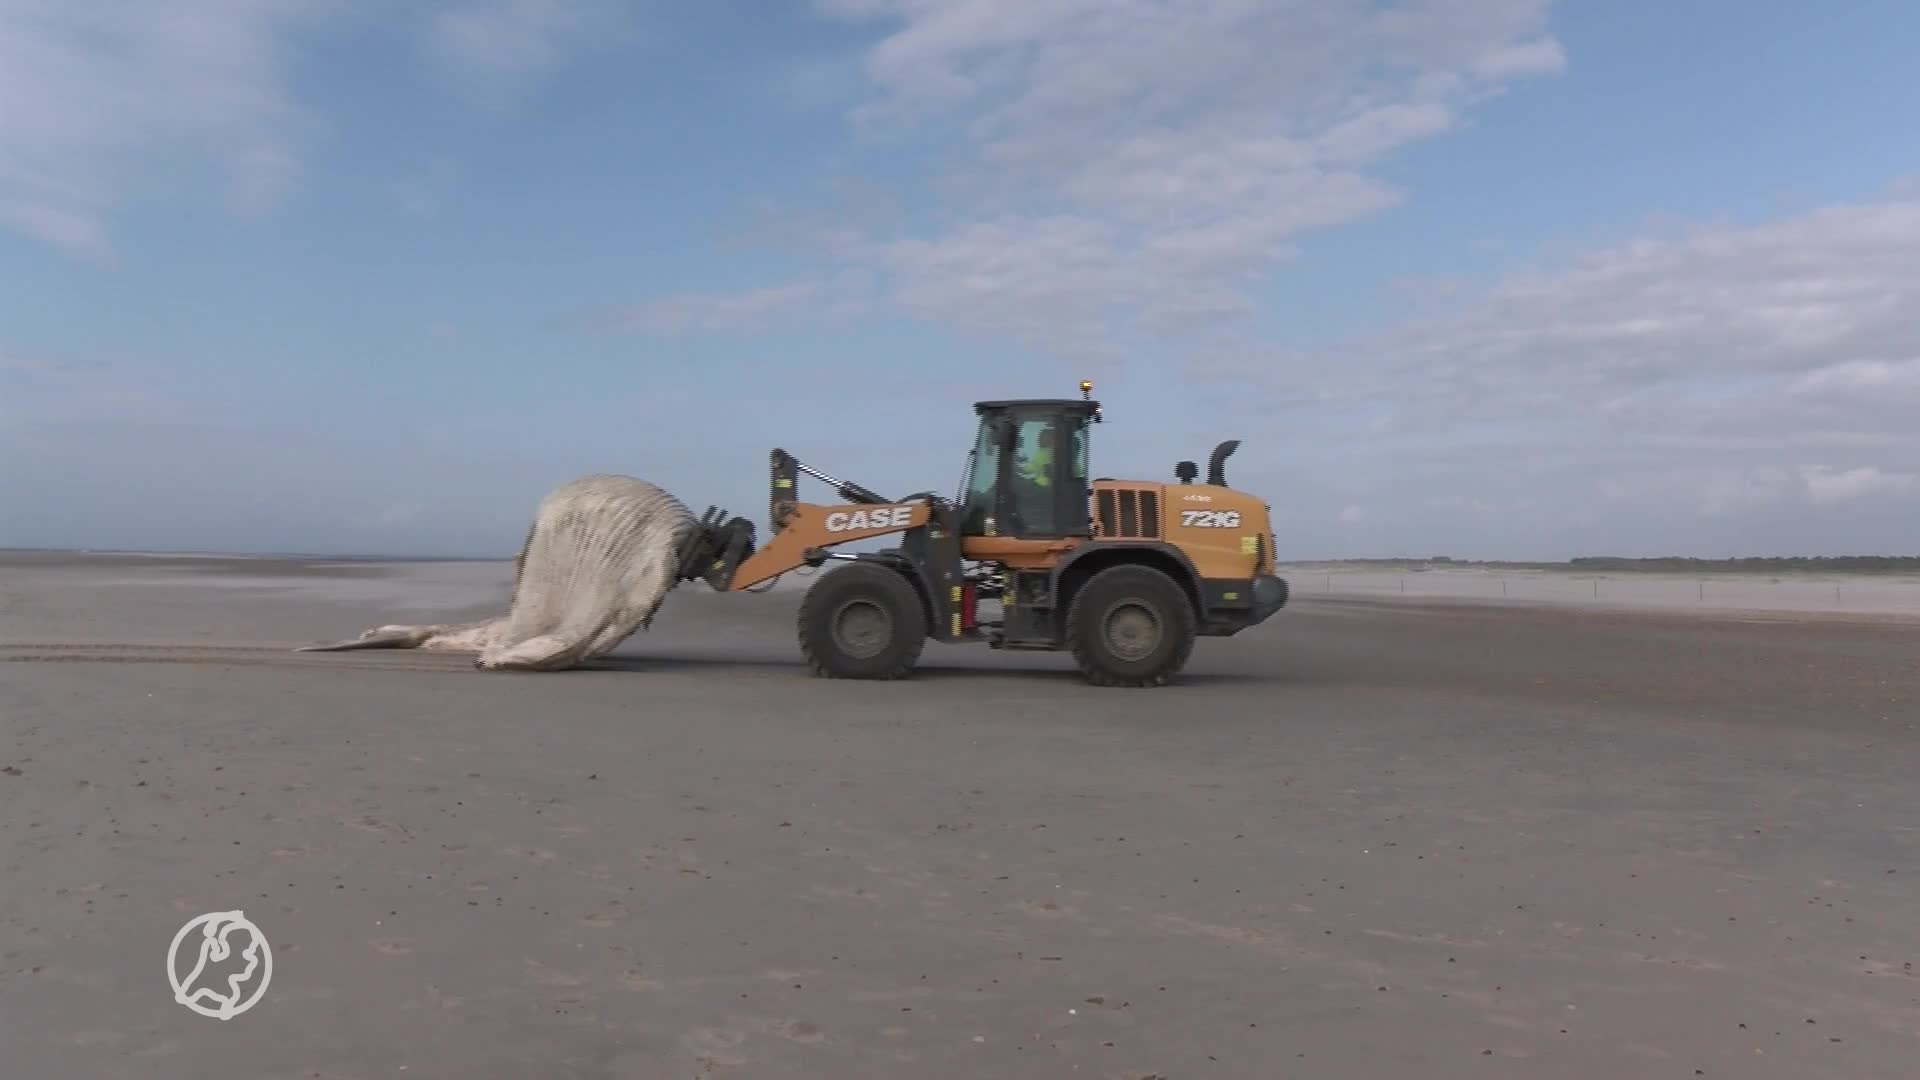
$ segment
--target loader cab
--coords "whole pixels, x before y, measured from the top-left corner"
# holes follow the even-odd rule
[[[975,445],[969,457],[966,487],[959,497],[962,536],[1031,539],[1090,536],[1089,428],[1097,419],[1098,403],[1088,400],[1050,399],[975,403],[979,424]]]

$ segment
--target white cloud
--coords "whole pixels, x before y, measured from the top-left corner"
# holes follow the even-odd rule
[[[795,309],[816,298],[821,290],[819,283],[808,281],[766,287],[738,293],[688,293],[672,294],[617,308],[606,321],[618,330],[669,333],[702,330],[737,329],[770,315]]]
[[[616,331],[667,334],[707,331],[718,332],[752,330],[777,317],[842,318],[862,310],[869,284],[863,272],[850,270],[828,278],[804,280],[738,292],[678,293],[617,307],[594,321],[599,326]]]
[[[432,56],[476,95],[493,98],[517,92],[533,79],[551,73],[587,48],[599,46],[625,32],[632,7],[617,0],[462,0],[437,13],[429,25],[427,43]]]
[[[0,0],[0,226],[75,254],[101,257],[110,251],[108,220],[155,154],[176,151],[211,163],[236,209],[253,213],[270,208],[297,180],[299,162],[292,143],[303,114],[288,98],[282,79],[284,33],[334,9],[333,0],[200,0],[194,3],[157,4],[134,0]]]
[[[12,351],[0,344],[0,434],[59,425],[140,420],[162,423],[175,422],[187,414],[183,405],[152,372],[112,363],[54,359]]]
[[[185,177],[219,191],[230,210],[251,216],[272,212],[299,185],[303,170],[303,137],[318,120],[292,96],[288,64],[302,31],[342,26],[349,17],[366,16],[382,31],[396,32],[390,5],[358,0],[0,0],[0,227],[75,255],[102,259],[112,254],[112,217],[130,198],[155,196],[157,182]],[[401,21],[397,33],[424,33],[430,53],[479,98],[497,102],[588,49],[623,39],[632,8],[612,0],[462,0],[421,21]]]
[[[1221,356],[1213,366],[1237,378],[1228,407],[1312,426],[1317,438],[1301,453],[1344,465],[1354,487],[1327,496],[1412,496],[1417,489],[1473,490],[1502,505],[1531,499],[1557,528],[1666,546],[1662,535],[1722,545],[1911,549],[1920,529],[1920,423],[1920,199],[1889,199],[1816,209],[1764,223],[1713,225],[1642,237],[1552,268],[1514,275],[1476,294],[1456,294],[1449,311],[1321,351]],[[1430,503],[1437,520],[1470,521],[1468,505]],[[1687,519],[1716,524],[1711,532],[1688,531]]]
[[[1429,497],[1426,501],[1426,505],[1432,508],[1451,512],[1468,511],[1479,513],[1489,513],[1495,509],[1493,504],[1482,498],[1456,494]]]
[[[1833,206],[1762,225],[1700,227],[1680,235],[1642,239],[1593,253],[1562,269],[1518,275],[1458,304],[1454,311],[1310,357],[1293,357],[1289,378],[1306,377],[1332,394],[1389,402],[1400,433],[1456,432],[1518,421],[1555,428],[1578,422],[1620,438],[1707,450],[1742,443],[1836,447],[1904,444],[1916,435],[1911,412],[1920,399],[1920,239],[1920,200]]]
[[[1785,467],[1764,466],[1744,469],[1713,468],[1706,471],[1702,483],[1700,512],[1709,516],[1727,516],[1780,503],[1803,491],[1797,471]]]
[[[1904,495],[1915,491],[1918,479],[1914,473],[1885,472],[1876,466],[1863,466],[1842,471],[1822,466],[1809,466],[1802,469],[1801,476],[1807,486],[1810,498],[1816,503],[1828,504],[1879,495]]]
[[[1794,394],[1808,399],[1855,400],[1871,397],[1884,399],[1889,396],[1920,407],[1920,355],[1903,361],[1871,360],[1847,360],[1809,372],[1796,380],[1791,389]]]
[[[14,195],[0,197],[0,226],[72,254],[96,258],[107,255],[111,247],[103,224],[90,210],[54,205],[43,201]]]
[[[1550,73],[1562,64],[1558,45],[1545,35],[1547,0],[1408,0],[1384,10],[1372,0],[850,0],[815,0],[821,14],[875,28],[880,35],[865,57],[873,93],[850,114],[857,129],[890,153],[932,144],[925,191],[940,206],[920,219],[851,236],[839,231],[824,254],[881,273],[893,300],[909,312],[965,329],[1001,334],[1078,363],[1120,356],[1138,331],[1169,335],[1250,315],[1252,289],[1304,233],[1363,218],[1398,203],[1402,195],[1368,170],[1398,149],[1449,131],[1475,103],[1517,79]]]
[[[1804,465],[1790,466],[1769,465],[1746,468],[1713,468],[1706,470],[1699,512],[1711,516],[1731,516],[1757,509],[1775,507],[1823,507],[1877,497],[1900,497],[1920,490],[1920,478],[1913,473],[1891,472],[1872,465],[1840,469],[1828,465]]]

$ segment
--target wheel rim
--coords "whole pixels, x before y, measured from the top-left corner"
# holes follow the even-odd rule
[[[1151,654],[1158,646],[1162,638],[1162,627],[1158,617],[1151,607],[1135,601],[1124,601],[1109,608],[1102,622],[1104,645],[1110,653],[1124,660],[1132,661],[1141,659]]]
[[[892,637],[892,618],[884,608],[870,600],[856,599],[840,604],[832,620],[833,638],[837,648],[843,653],[856,659],[868,659],[879,654],[886,648]]]

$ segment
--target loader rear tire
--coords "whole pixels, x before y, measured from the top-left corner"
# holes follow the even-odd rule
[[[824,575],[807,591],[798,613],[798,643],[814,675],[825,678],[881,680],[903,679],[912,673],[927,640],[925,605],[914,587],[901,572],[876,562],[857,560]]]
[[[1197,637],[1196,613],[1180,585],[1158,569],[1138,564],[1123,564],[1099,571],[1074,594],[1065,628],[1066,642],[1086,680],[1096,686],[1138,688],[1160,686],[1171,681],[1188,662]]]

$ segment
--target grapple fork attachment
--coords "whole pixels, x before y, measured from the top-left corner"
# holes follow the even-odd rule
[[[715,591],[726,591],[736,568],[755,551],[755,529],[752,522],[739,516],[730,516],[721,508],[710,505],[700,519],[699,530],[682,559],[679,571],[682,580],[702,579]]]

